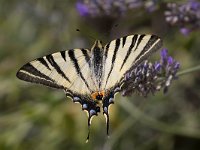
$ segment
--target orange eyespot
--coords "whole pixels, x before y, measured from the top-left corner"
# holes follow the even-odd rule
[[[102,100],[105,95],[105,91],[101,91],[99,92],[98,90],[97,92],[93,92],[91,95],[92,99],[95,100]]]

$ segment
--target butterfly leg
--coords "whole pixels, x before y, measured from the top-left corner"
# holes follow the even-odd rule
[[[107,132],[107,136],[109,136],[109,106],[112,104],[114,104],[114,94],[112,91],[109,95],[104,98],[103,103],[103,113],[106,119]]]

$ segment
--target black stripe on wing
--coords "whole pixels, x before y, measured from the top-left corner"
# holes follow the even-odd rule
[[[16,76],[20,79],[25,81],[37,83],[47,85],[45,86],[49,86],[55,88],[63,88],[63,87],[55,83],[55,81],[49,77],[42,73],[29,63],[28,63],[25,65],[17,72]]]
[[[138,40],[137,43],[136,48],[133,50],[136,51],[141,42],[145,36],[143,33],[142,35],[140,35]]]
[[[116,57],[118,49],[119,49],[120,43],[120,39],[116,39],[115,47],[114,52],[112,59],[112,62],[111,67],[106,80],[106,85],[108,81],[108,80],[113,69]]]
[[[63,59],[66,61],[66,56],[65,52],[67,51],[61,51],[60,53]]]
[[[162,46],[162,42],[160,38],[159,37],[155,35],[151,35],[150,39],[148,41],[140,53],[136,58],[135,61],[137,64],[144,60],[145,59],[152,53],[156,50],[157,50]],[[154,45],[155,44],[157,45]]]
[[[71,82],[64,72],[61,70],[59,66],[55,61],[52,55],[52,54],[48,55],[47,54],[46,58],[52,66],[53,67],[54,67],[59,74],[69,82],[71,83]]]
[[[131,44],[127,52],[122,64],[120,68],[120,70],[121,70],[129,57],[131,52],[132,52],[133,48],[135,45],[136,41],[138,37],[137,33],[136,35],[133,36]],[[124,39],[124,38],[123,37],[123,39]]]
[[[38,61],[42,64],[49,70],[51,70],[49,66],[46,61],[45,61],[43,57],[42,58],[38,58],[37,61]]]
[[[91,91],[91,89],[90,89],[88,84],[81,71],[80,67],[78,63],[78,61],[75,56],[73,48],[72,50],[70,50],[69,49],[68,54],[72,62],[73,63],[77,73],[81,78],[89,90]]]
[[[85,58],[85,60],[88,64],[90,68],[91,66],[90,57],[87,50],[85,49],[81,49],[82,52]]]
[[[124,36],[122,39],[122,46],[123,48],[126,43],[126,40],[127,36]]]

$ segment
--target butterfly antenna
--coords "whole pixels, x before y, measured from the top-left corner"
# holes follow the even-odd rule
[[[96,38],[95,38],[91,35],[86,32],[81,31],[83,30],[77,29],[75,30],[78,32],[79,32],[93,40],[96,40]]]

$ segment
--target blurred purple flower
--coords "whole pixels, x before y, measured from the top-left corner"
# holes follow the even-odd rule
[[[159,71],[161,68],[161,64],[156,62],[155,62],[154,66],[155,70]]]
[[[87,5],[84,4],[80,2],[77,2],[76,4],[76,8],[81,16],[87,16],[89,14],[89,10],[87,6]]]
[[[162,62],[163,61],[164,61],[168,54],[168,50],[167,49],[163,49],[160,54]]]
[[[170,55],[168,58],[168,63],[170,66],[173,62],[173,59]]]
[[[142,8],[142,7],[148,11],[151,12],[157,9],[158,0],[145,0],[147,1],[139,0],[78,0],[76,6],[77,9],[81,16],[91,16],[93,17],[106,15],[109,16],[118,16],[122,15],[128,10]]]
[[[124,78],[125,82],[122,88],[122,95],[125,96],[129,95],[135,92],[136,92],[145,97],[150,93],[154,94],[155,92],[160,90],[163,89],[163,92],[166,93],[168,89],[168,88],[171,84],[172,80],[177,79],[176,74],[179,68],[180,68],[180,64],[170,56],[169,57],[167,49],[163,49],[161,52],[160,57],[161,57],[159,62],[152,63],[147,61],[147,60],[143,63],[139,65],[135,68],[127,73]]]
[[[192,31],[190,29],[186,28],[181,28],[180,31],[182,34],[186,36],[190,34],[189,33]]]
[[[176,26],[175,25],[180,27],[180,31],[183,35],[187,35],[192,31],[200,28],[200,2],[195,0],[189,0],[188,2],[183,4],[169,3],[167,5],[167,11],[165,11],[165,13],[166,21],[170,24],[174,26]]]

